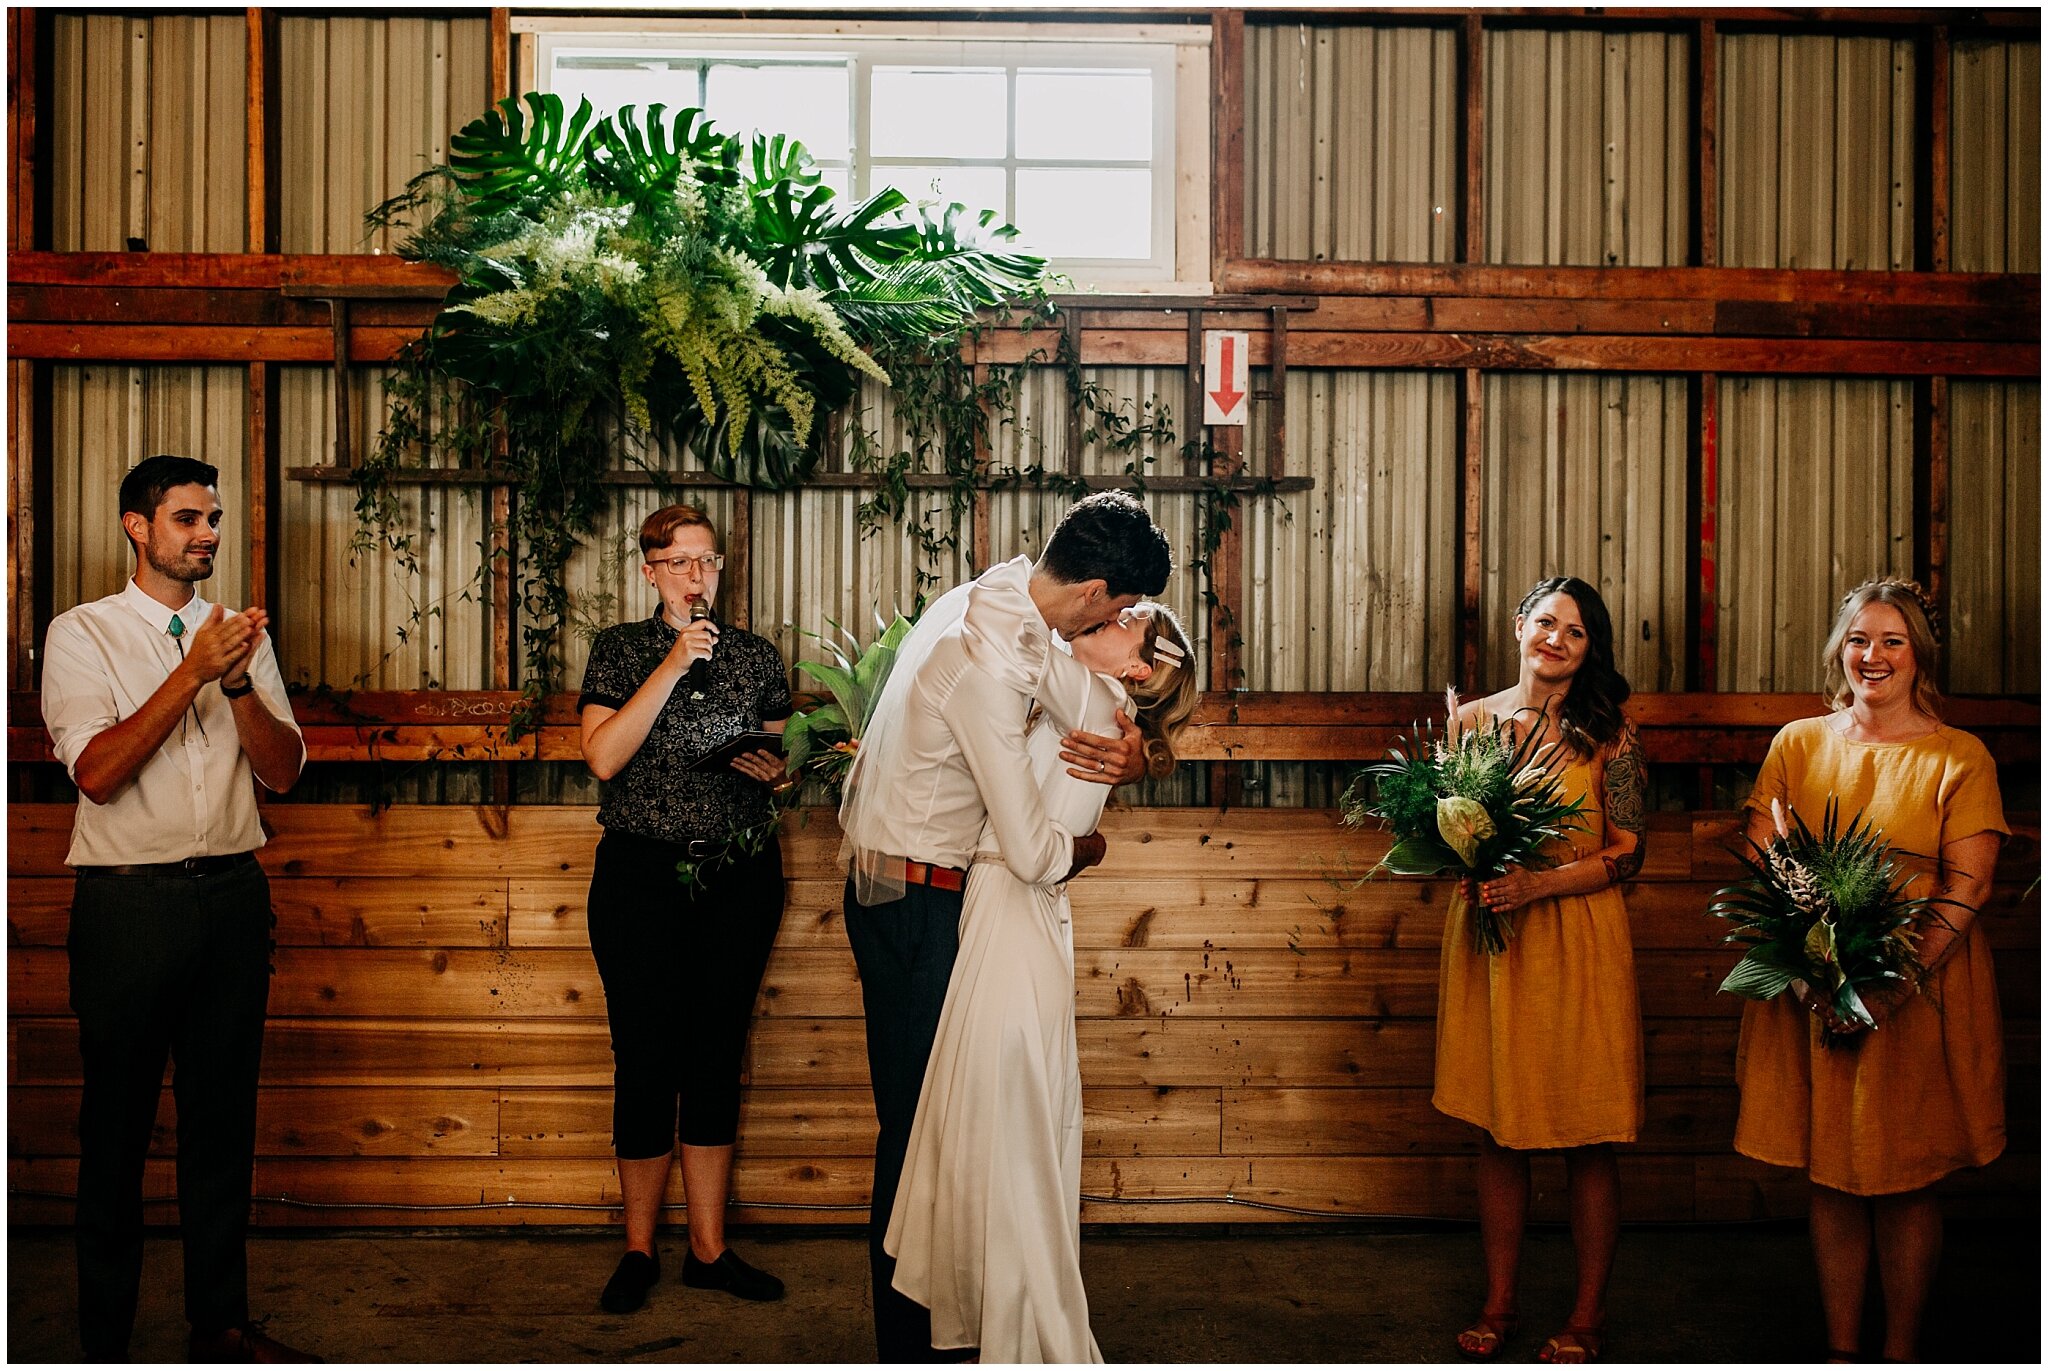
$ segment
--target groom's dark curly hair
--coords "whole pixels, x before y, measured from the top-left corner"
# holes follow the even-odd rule
[[[1170,547],[1142,504],[1126,492],[1104,491],[1088,496],[1069,509],[1047,541],[1039,564],[1059,581],[1070,584],[1096,579],[1105,580],[1110,598],[1128,595],[1155,596],[1163,591],[1174,566]]]

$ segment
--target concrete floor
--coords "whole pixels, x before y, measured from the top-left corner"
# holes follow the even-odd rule
[[[780,1230],[736,1233],[735,1248],[790,1283],[788,1300],[764,1307],[680,1286],[681,1235],[663,1234],[664,1280],[643,1310],[624,1318],[601,1313],[595,1299],[616,1258],[616,1236],[605,1232],[520,1229],[485,1232],[354,1232],[251,1239],[252,1303],[272,1335],[338,1362],[746,1361],[841,1362],[871,1359],[864,1241],[853,1231]],[[1083,1261],[1097,1338],[1111,1362],[1439,1362],[1456,1360],[1450,1337],[1479,1306],[1477,1231],[1462,1227],[1309,1234],[1272,1230],[1089,1231]],[[1774,1225],[1707,1229],[1632,1229],[1625,1232],[1611,1291],[1608,1358],[1620,1362],[1816,1360],[1823,1345],[1804,1227]],[[1953,1224],[1923,1349],[1931,1361],[2039,1362],[2040,1262],[2037,1216],[2027,1214],[2013,1231]],[[76,1357],[71,1242],[66,1230],[9,1230],[7,1359],[60,1362]],[[1536,1230],[1525,1252],[1524,1325],[1504,1359],[1527,1362],[1569,1309],[1570,1246],[1562,1231]],[[183,1360],[179,1251],[174,1237],[149,1241],[134,1359]]]

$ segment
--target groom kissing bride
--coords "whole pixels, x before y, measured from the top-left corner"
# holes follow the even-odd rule
[[[1018,885],[1050,891],[1102,858],[1107,844],[1092,828],[1108,788],[1146,775],[1146,735],[1087,691],[1097,677],[1054,643],[1092,636],[1088,666],[1132,682],[1172,680],[1176,725],[1194,704],[1184,636],[1163,609],[1139,601],[1163,590],[1171,570],[1171,550],[1141,504],[1126,494],[1105,491],[1077,503],[1057,525],[1036,564],[1021,555],[934,600],[903,644],[848,777],[841,812],[849,864],[845,924],[861,978],[871,1076],[879,1124],[869,1237],[878,1351],[882,1362],[953,1360],[982,1345],[997,1359],[1099,1360],[1087,1328],[1078,1267],[1078,1143],[1042,1163],[1073,1174],[1073,1194],[1042,1197],[1070,1211],[1033,1226],[1022,1251],[1005,1252],[1020,1236],[1003,1230],[980,1233],[990,1263],[1048,1267],[1050,1290],[1025,1292],[984,1316],[980,1247],[968,1270],[942,1269],[933,1256],[958,1240],[960,1224],[1010,1228],[1007,1218],[945,1212],[931,1163],[955,1142],[944,1125],[918,1111],[943,1010],[951,1021],[960,1005],[947,1005],[970,870],[978,858]],[[1044,759],[1055,744],[1068,776],[1100,784],[1092,805],[1067,803],[1050,815],[1027,746],[1036,704],[1063,736],[1039,740]],[[936,1163],[984,1186],[1008,1184],[1012,1178],[977,1174],[987,1159],[954,1155]],[[897,1203],[914,1122],[919,1127],[917,1176]],[[1014,1308],[1035,1299],[1060,1302],[1065,1291],[1079,1304],[1078,1330],[1071,1310]],[[1071,936],[1062,1001],[1067,1043],[1072,1041]],[[987,1275],[1030,1283],[1029,1269]],[[1078,1092],[1070,1090],[1074,1132],[1078,1133]],[[1116,733],[1080,731],[1084,719]]]

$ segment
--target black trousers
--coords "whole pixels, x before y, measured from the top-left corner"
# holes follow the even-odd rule
[[[900,900],[877,906],[860,905],[850,880],[845,891],[846,928],[860,976],[866,1021],[867,1051],[879,1125],[869,1231],[872,1290],[880,1362],[957,1361],[958,1350],[938,1354],[931,1348],[930,1312],[892,1287],[896,1260],[885,1252],[883,1242],[899,1184],[924,1077],[958,949],[958,929],[964,894],[913,885]]]
[[[273,919],[267,877],[255,863],[203,877],[79,876],[68,938],[71,1005],[79,1021],[83,1076],[76,1232],[81,1336],[86,1360],[125,1360],[135,1318],[143,1251],[142,1181],[167,1059],[175,1062],[173,1090],[177,1108],[176,1178],[184,1261],[185,1315],[196,1333],[214,1333],[248,1321],[246,1238],[252,1183],[256,1094],[271,969]]]
[[[713,866],[689,887],[680,883],[676,865],[686,856],[682,845],[608,830],[597,848],[588,902],[589,939],[605,990],[615,1063],[614,1142],[616,1156],[630,1160],[664,1156],[679,1139],[688,1146],[730,1146],[736,1139],[743,1057],[757,995],[782,917],[785,896],[779,840],[771,838],[760,853]]]

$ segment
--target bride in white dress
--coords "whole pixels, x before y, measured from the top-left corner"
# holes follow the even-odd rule
[[[1034,886],[1019,881],[993,852],[994,834],[986,829],[965,889],[959,946],[884,1244],[897,1261],[894,1286],[930,1310],[933,1347],[978,1350],[984,1362],[1099,1363],[1079,1263],[1079,1199],[1083,1114],[1074,1018],[1075,979],[1070,908],[1064,885]],[[1199,694],[1185,635],[1165,607],[1147,603],[1072,643],[1072,657],[1054,647],[1042,667],[1038,717],[1026,739],[1033,775],[1018,782],[1039,785],[1048,817],[1076,836],[1095,830],[1109,788],[1070,776],[1058,757],[1060,739],[1070,728],[1114,734],[1113,713],[1129,701],[1155,776],[1172,768],[1171,738],[1184,726]],[[979,621],[972,599],[964,617],[969,652],[1008,653],[1017,638],[1006,623]]]

